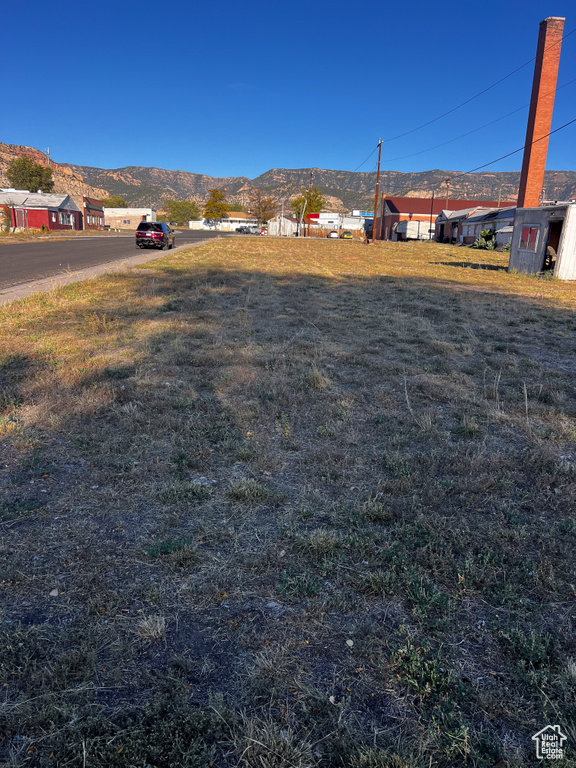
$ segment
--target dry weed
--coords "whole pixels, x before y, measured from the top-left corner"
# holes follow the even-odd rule
[[[150,616],[139,619],[137,632],[141,639],[152,642],[156,642],[165,638],[166,636],[166,619],[162,616]]]

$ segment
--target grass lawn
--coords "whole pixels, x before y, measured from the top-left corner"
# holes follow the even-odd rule
[[[574,284],[506,273],[507,255],[439,245],[233,238],[214,241],[131,270],[0,307],[0,765],[11,766],[206,768],[427,768],[538,765],[532,734],[554,723],[568,736],[562,768],[576,767],[576,562],[576,380]]]

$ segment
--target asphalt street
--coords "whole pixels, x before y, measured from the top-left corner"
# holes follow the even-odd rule
[[[61,275],[67,272],[105,264],[141,254],[146,255],[154,252],[150,250],[141,250],[136,247],[134,232],[112,236],[86,236],[41,242],[34,242],[0,245],[0,289]],[[226,233],[205,231],[182,231],[178,230],[176,234],[176,247],[224,235]],[[157,251],[158,257],[170,251]]]

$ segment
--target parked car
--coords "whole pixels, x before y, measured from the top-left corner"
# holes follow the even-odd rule
[[[352,232],[348,231],[344,231],[340,236],[341,239],[353,239],[353,236]]]
[[[167,246],[170,250],[175,244],[175,237],[174,230],[169,227],[165,222],[140,222],[136,231],[136,245],[140,248],[146,248],[153,247],[163,249]]]
[[[336,240],[339,236],[338,232],[337,230],[333,230],[328,233],[327,238],[336,238]]]

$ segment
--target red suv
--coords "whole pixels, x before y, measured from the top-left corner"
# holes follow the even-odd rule
[[[155,247],[163,250],[166,245],[170,249],[174,247],[175,241],[174,231],[165,222],[140,222],[136,231],[136,243],[137,247],[142,248]]]

